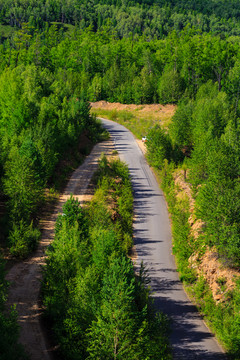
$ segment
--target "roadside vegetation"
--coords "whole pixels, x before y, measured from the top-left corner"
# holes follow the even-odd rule
[[[236,230],[238,224],[236,208],[238,201],[231,185],[231,190],[224,186],[224,182],[214,184],[222,170],[220,166],[216,167],[217,163],[213,163],[213,158],[218,156],[217,151],[222,156],[221,148],[212,154],[210,166],[213,171],[200,183],[194,183],[191,176],[196,175],[196,158],[192,157],[177,163],[168,155],[168,160],[162,156],[163,151],[169,155],[164,143],[161,139],[161,152],[157,170],[161,180],[161,186],[164,190],[172,220],[173,250],[177,263],[180,278],[191,297],[198,307],[210,327],[224,346],[231,359],[239,359],[239,342],[240,330],[239,326],[240,296],[240,285],[238,237]],[[207,273],[201,265],[205,260],[206,253],[210,253],[209,262],[214,258],[218,262],[211,269],[211,274]],[[185,183],[191,190],[195,204],[193,209],[188,195],[184,188]],[[226,278],[220,275],[223,270],[230,275],[232,286],[228,286]],[[176,182],[176,174],[180,175],[183,187]],[[204,194],[210,184],[212,194]],[[232,195],[236,201],[229,201],[227,193]],[[153,156],[149,151],[148,156],[150,163]],[[217,274],[214,282],[211,277],[215,276],[215,271]],[[195,223],[200,225],[194,229]],[[200,164],[205,167],[205,163]],[[217,201],[216,197],[221,197]]]
[[[168,343],[168,325],[167,320],[162,313],[155,314],[151,304],[149,294],[147,273],[143,266],[136,275],[133,264],[128,255],[132,245],[133,198],[127,166],[115,159],[109,163],[104,155],[99,164],[99,170],[95,177],[96,187],[95,194],[91,202],[87,207],[81,208],[77,200],[71,199],[67,201],[63,208],[63,214],[59,216],[56,223],[55,238],[48,252],[48,258],[44,273],[44,279],[42,291],[44,304],[46,308],[45,316],[50,320],[54,331],[56,342],[64,359],[153,359],[171,359]]]

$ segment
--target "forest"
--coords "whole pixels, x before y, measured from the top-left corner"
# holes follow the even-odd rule
[[[20,27],[23,22],[29,22],[31,25],[41,29],[45,27],[45,23],[56,22],[75,25],[82,29],[91,26],[95,32],[107,26],[114,30],[119,38],[146,35],[149,39],[158,38],[163,38],[172,30],[180,31],[187,25],[194,26],[203,31],[221,35],[239,35],[240,27],[239,15],[240,13],[240,6],[238,0],[230,0],[226,1],[220,0],[188,0],[184,1],[180,0],[139,0],[135,1],[119,0],[103,0],[99,1],[93,0],[72,0],[68,1],[60,0],[20,0],[16,1],[8,0],[0,0],[0,22],[4,25]]]
[[[150,130],[148,148],[150,162],[165,175],[162,186],[171,190],[174,168],[186,169],[187,179],[191,185],[196,202],[197,216],[206,223],[198,244],[193,242],[186,255],[180,245],[175,249],[185,260],[198,248],[212,247],[235,268],[239,268],[240,262],[239,174],[240,58],[240,25],[239,18],[240,6],[238,1],[207,0],[203,1],[107,1],[17,0],[0,0],[0,196],[6,207],[5,215],[1,217],[1,243],[13,257],[24,258],[36,248],[40,233],[38,225],[38,212],[44,201],[45,188],[57,186],[56,170],[69,152],[76,156],[82,135],[88,136],[93,143],[99,140],[101,129],[94,116],[90,116],[90,101],[106,100],[112,102],[143,104],[160,103],[177,103],[177,110],[168,129],[158,127]],[[15,311],[9,317],[3,311],[8,286],[4,280],[4,260],[1,264],[0,311],[0,332],[5,335],[0,339],[0,347],[6,354],[5,359],[15,359],[19,350],[16,345],[17,329]],[[218,311],[219,320],[226,310],[231,323],[225,326],[230,331],[222,335],[230,352],[235,356],[240,350],[238,290],[228,295],[229,307]],[[111,259],[106,275],[102,275],[102,298],[94,299],[101,304],[106,296],[104,285],[122,265],[126,267],[126,275],[133,289],[141,285],[137,280],[133,280],[131,266],[121,254],[121,260]],[[80,282],[86,280],[90,271],[97,271],[92,266],[94,254],[87,253],[89,263],[79,264],[84,270],[83,278],[69,274],[69,287],[71,277]],[[56,251],[51,253],[49,267],[54,266],[65,230],[59,230],[56,242]],[[93,323],[83,323],[92,335],[96,337],[102,314],[98,319],[89,316]],[[53,289],[45,288],[49,317],[56,318],[51,306],[54,296]],[[59,328],[71,320],[59,318],[56,327],[58,335],[68,349],[69,345],[64,343]],[[191,283],[195,281],[195,276],[184,267],[182,278]],[[80,247],[89,242],[93,248],[98,245],[89,234],[85,234]],[[95,349],[83,348],[83,354],[94,357]],[[79,232],[80,223],[71,227],[72,232]],[[68,302],[81,301],[76,294]],[[149,319],[143,317],[137,326],[141,326]],[[61,291],[66,292],[66,284],[62,284]],[[183,239],[185,230],[179,231]]]

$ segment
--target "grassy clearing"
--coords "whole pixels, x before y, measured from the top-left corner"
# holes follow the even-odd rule
[[[157,124],[161,124],[162,127],[167,128],[171,122],[172,112],[167,112],[156,110],[144,110],[144,106],[139,106],[135,109],[130,110],[126,109],[125,110],[109,109],[97,108],[93,107],[91,110],[92,113],[96,114],[96,116],[103,117],[117,122],[123,125],[129,129],[138,139],[140,139],[147,134],[152,127]],[[118,107],[117,103],[115,107]],[[114,106],[113,104],[110,105]]]

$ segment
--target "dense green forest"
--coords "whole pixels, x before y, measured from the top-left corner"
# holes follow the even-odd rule
[[[113,1],[107,0],[98,1],[94,0],[72,0],[68,1],[60,0],[20,0],[16,1],[8,0],[0,0],[0,20],[4,25],[8,25],[20,27],[23,22],[28,22],[32,25],[38,28],[43,28],[45,23],[53,22],[59,22],[78,26],[82,29],[91,26],[95,31],[100,30],[105,26],[115,30],[116,34],[120,37],[130,37],[144,34],[151,39],[156,37],[161,38],[165,36],[173,29],[180,31],[188,24],[194,26],[203,31],[211,32],[222,35],[227,34],[236,35],[240,35],[240,23],[239,19],[240,11],[240,6],[237,0],[226,1],[220,0],[188,1],[176,0],[149,0],[137,1],[117,0]]]
[[[29,66],[34,66],[39,70],[44,70],[45,74],[54,74],[55,82],[51,90],[62,96],[71,97],[74,91],[78,97],[84,96],[91,101],[104,99],[110,101],[119,101],[125,103],[177,102],[182,96],[191,98],[195,96],[200,86],[210,80],[218,83],[218,90],[224,90],[234,100],[238,101],[238,82],[237,78],[239,46],[239,37],[228,37],[224,39],[195,29],[188,26],[180,33],[174,31],[162,40],[157,39],[150,41],[144,36],[140,37],[136,40],[131,38],[118,39],[113,31],[106,28],[102,31],[94,33],[91,28],[84,31],[78,30],[64,32],[54,25],[40,33],[36,31],[32,34],[32,29],[29,24],[24,24],[21,30],[17,31],[11,40],[4,41],[0,48],[1,63],[0,68],[1,73],[12,70],[20,65]]]
[[[105,1],[17,0],[0,0],[0,195],[7,207],[5,218],[1,218],[2,233],[12,256],[24,258],[36,247],[40,234],[38,227],[38,211],[43,201],[46,186],[52,186],[56,181],[56,169],[67,154],[77,152],[81,135],[88,136],[93,143],[98,140],[99,125],[89,113],[89,101],[105,100],[139,104],[160,102],[178,104],[178,109],[167,132],[159,127],[149,132],[149,159],[158,169],[164,169],[166,184],[171,187],[172,169],[177,166],[188,168],[188,180],[193,186],[197,207],[197,214],[205,223],[201,243],[187,248],[189,252],[181,256],[186,259],[197,249],[193,246],[213,247],[235,267],[240,265],[239,173],[240,59],[240,24],[239,20],[240,6],[239,1],[164,1]],[[4,341],[6,359],[17,358],[14,354],[16,334],[15,316],[14,311],[11,316],[0,315],[0,332],[7,335]],[[112,259],[111,265],[101,279],[103,286],[101,291],[103,298],[94,299],[100,304],[106,296],[104,282],[110,281],[112,272],[125,265],[133,291],[140,283],[131,277],[132,271],[127,260]],[[237,300],[233,300],[227,311],[233,319],[228,336],[228,348],[237,354],[239,350],[239,332],[238,317],[231,315],[237,312]],[[92,316],[93,308],[88,308],[90,321],[83,324],[93,336],[97,336],[98,327],[102,320],[100,312],[97,319]],[[0,308],[3,311],[6,293],[2,264],[1,269]],[[88,253],[83,276],[94,270],[91,265],[93,254]],[[62,325],[73,326],[69,318],[60,318],[56,325],[57,333]],[[85,233],[80,247],[89,242],[93,248],[98,245]],[[76,275],[69,274],[69,284],[62,284],[63,293]],[[56,245],[65,236],[63,230],[59,230]],[[94,348],[83,348],[94,358]],[[193,274],[186,273],[184,277],[193,282]],[[49,304],[49,315],[55,322],[55,317]],[[60,250],[52,251],[50,258],[57,261],[54,257]],[[80,301],[75,293],[69,302]],[[81,231],[73,226],[70,232]],[[228,298],[237,299],[237,292]],[[65,341],[59,332],[64,348]]]

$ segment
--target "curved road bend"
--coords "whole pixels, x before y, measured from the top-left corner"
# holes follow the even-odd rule
[[[138,266],[142,260],[149,270],[149,274],[151,278],[151,285],[156,307],[168,315],[171,319],[172,334],[171,335],[171,341],[173,348],[173,355],[176,360],[221,360],[226,358],[221,348],[202,320],[195,307],[189,300],[184,291],[176,270],[174,258],[171,252],[171,234],[169,218],[163,194],[159,188],[155,178],[148,165],[132,134],[124,127],[111,121],[100,118],[104,126],[110,133],[120,157],[128,165],[132,181],[134,194],[134,205],[136,218],[134,224],[134,229],[135,243],[138,257],[137,264]]]

